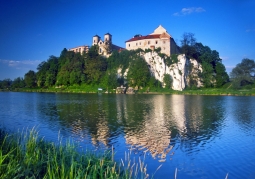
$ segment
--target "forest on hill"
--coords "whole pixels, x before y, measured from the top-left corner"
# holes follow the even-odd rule
[[[153,51],[149,49],[144,50],[140,49],[128,51],[129,50],[117,51],[113,51],[111,56],[107,58],[98,54],[98,46],[95,45],[90,48],[88,52],[83,54],[77,53],[63,49],[59,57],[54,56],[50,56],[48,60],[39,64],[37,68],[37,72],[31,70],[26,73],[23,79],[21,76],[13,80],[7,79],[0,81],[0,89],[6,89],[29,88],[44,88],[55,87],[60,88],[75,85],[86,85],[99,86],[106,89],[114,89],[118,86],[122,85],[126,86],[142,88],[160,88],[165,87],[171,89],[171,76],[165,74],[163,82],[158,81],[150,72],[148,66],[143,57],[144,54]],[[197,42],[192,33],[184,33],[180,49],[181,53],[186,55],[186,57],[194,59],[201,64],[203,70],[198,77],[202,79],[203,88],[220,88],[227,83],[229,83],[229,77],[223,64],[218,52],[215,50],[211,50],[209,47]],[[255,65],[254,60],[248,59],[243,59],[243,61],[234,68],[230,75],[233,83],[232,87],[237,89],[246,86],[252,86],[254,83],[254,79]],[[155,50],[164,61],[167,66],[178,62],[177,55],[172,55],[169,57],[161,53],[159,48]],[[190,83],[186,88],[189,89],[196,89],[196,79],[191,78]],[[126,76],[122,75],[126,72]]]

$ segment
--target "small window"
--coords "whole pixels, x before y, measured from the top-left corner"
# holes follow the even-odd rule
[[[95,39],[94,42],[95,44]]]
[[[148,41],[148,44],[150,44],[150,41]]]
[[[163,44],[165,44],[165,41],[163,41]]]
[[[128,46],[130,47],[130,43]]]
[[[102,42],[99,43],[102,44]]]
[[[139,43],[136,43],[136,47],[138,44]]]
[[[102,51],[100,47],[99,52],[100,54]]]
[[[155,44],[158,44],[158,41],[155,41]]]
[[[141,42],[138,44],[141,45]]]

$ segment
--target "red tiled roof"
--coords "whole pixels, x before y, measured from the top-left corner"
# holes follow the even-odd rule
[[[134,37],[126,41],[127,42],[135,41],[140,40],[147,39],[151,39],[160,38],[160,34],[153,34],[155,35],[151,35],[136,37]]]
[[[121,51],[125,49],[125,48],[117,46],[117,45],[112,44],[112,50],[114,50]]]

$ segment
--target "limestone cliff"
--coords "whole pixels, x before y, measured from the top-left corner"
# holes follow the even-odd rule
[[[194,79],[196,82],[196,86],[199,87],[203,86],[203,85],[200,78],[199,77],[199,73],[203,72],[202,71],[202,66],[197,61],[193,59],[189,59],[183,54],[177,56],[178,62],[174,63],[169,66],[166,65],[163,58],[162,58],[155,52],[149,52],[141,55],[143,56],[143,57],[147,63],[150,70],[152,76],[153,76],[158,80],[163,83],[163,79],[165,74],[169,74],[172,78],[173,82],[172,83],[172,89],[182,91],[186,86],[190,86],[192,79],[194,84]],[[123,75],[121,72],[121,69],[118,69],[118,77],[119,77],[123,76],[125,79],[128,71],[128,68]]]
[[[202,68],[200,64],[195,60],[186,58],[186,56],[182,54],[183,55],[178,55],[178,62],[168,66],[164,63],[164,59],[159,56],[156,52],[150,52],[145,54],[144,53],[144,58],[146,62],[147,62],[150,69],[152,75],[158,80],[162,82],[163,82],[164,74],[168,74],[171,76],[173,81],[172,85],[172,89],[177,90],[183,90],[187,85],[189,86],[191,78],[193,80],[195,79],[197,82],[197,87],[203,86],[201,80],[198,76],[198,74],[202,72]]]

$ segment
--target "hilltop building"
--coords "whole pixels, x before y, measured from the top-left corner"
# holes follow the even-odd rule
[[[154,49],[159,47],[161,48],[161,52],[164,53],[169,56],[172,54],[178,54],[179,52],[179,48],[176,44],[174,40],[171,36],[166,30],[167,29],[163,28],[160,24],[160,26],[154,30],[154,32],[148,35],[144,36],[140,35],[136,35],[132,38],[126,41],[126,49],[129,50],[134,50],[140,48],[144,50],[146,49],[150,49],[154,50]]]
[[[104,56],[109,57],[113,50],[121,51],[125,49],[123,48],[113,44],[112,41],[112,35],[110,33],[106,33],[104,36],[104,41],[102,40],[100,36],[97,35],[93,36],[92,41],[92,45],[97,45],[99,46],[99,50],[98,52],[99,54]],[[82,45],[84,46],[80,46],[73,48],[68,49],[68,51],[72,51],[76,53],[81,53],[86,52],[86,53],[88,52],[90,47],[87,45]]]
[[[78,52],[82,54],[84,52],[86,52],[87,53],[89,49],[89,46],[88,45],[85,45],[81,46],[76,46],[78,47],[68,49],[68,51],[72,51],[76,53],[78,53]]]
[[[99,47],[99,54],[103,55],[104,56],[109,57],[112,51],[115,50],[120,51],[125,49],[123,48],[113,44],[112,41],[112,35],[110,33],[106,33],[104,36],[104,41],[102,40],[100,36],[97,35],[93,36],[92,46],[93,45],[98,45]]]

